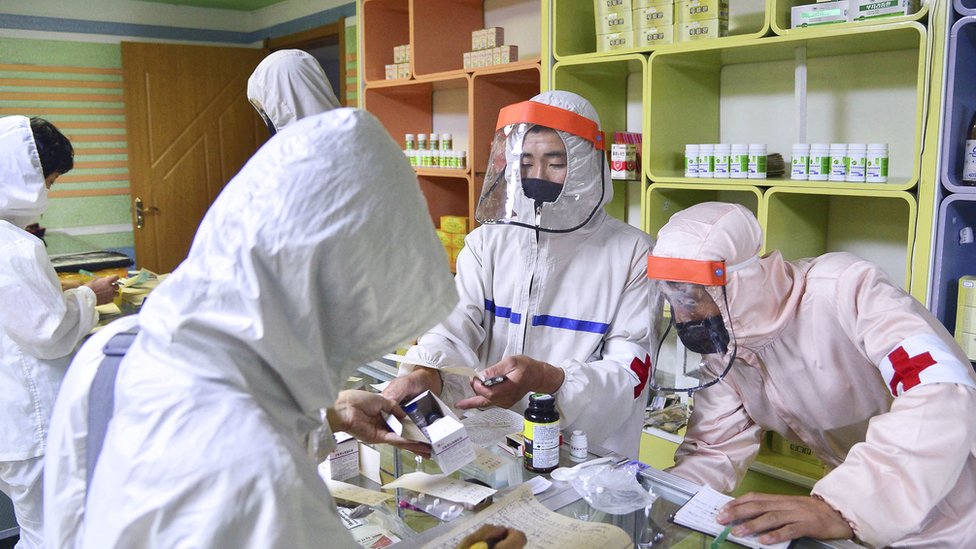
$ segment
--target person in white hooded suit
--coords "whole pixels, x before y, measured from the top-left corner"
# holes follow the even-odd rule
[[[319,424],[319,409],[335,407],[340,387],[357,366],[381,355],[436,323],[452,309],[457,297],[414,174],[395,143],[372,115],[354,109],[338,109],[293,123],[263,146],[219,195],[202,222],[186,260],[152,293],[137,319],[113,323],[83,348],[72,367],[75,390],[60,393],[52,422],[49,470],[46,540],[59,547],[254,547],[355,547],[308,452],[305,439]],[[121,363],[115,387],[115,408],[90,485],[86,481],[87,391],[106,339],[137,322],[141,329]],[[373,152],[368,162],[358,162],[362,150]]]
[[[553,90],[501,109],[477,216],[482,225],[469,233],[458,257],[456,283],[461,301],[448,318],[420,338],[406,357],[429,367],[401,366],[401,374],[383,393],[399,400],[431,388],[449,403],[465,409],[493,405],[524,411],[531,392],[555,393],[564,431],[583,430],[591,443],[636,459],[647,399],[646,385],[657,325],[649,324],[650,285],[645,278],[646,258],[653,242],[648,234],[608,215],[603,207],[612,199],[613,189],[597,112],[587,100],[571,92]],[[507,381],[490,387],[462,376],[438,372],[441,367],[469,366],[488,377],[506,375]]]
[[[321,65],[311,54],[301,50],[288,49],[273,52],[260,62],[248,79],[247,90],[247,98],[261,116],[272,135],[300,119],[337,108],[341,106]]]
[[[98,321],[96,305],[110,302],[114,293],[113,283],[118,277],[105,277],[63,292],[41,240],[23,229],[47,210],[48,189],[60,175],[73,167],[73,150],[68,140],[47,121],[19,116],[0,117],[0,305],[0,464],[0,491],[11,497],[21,530],[19,548],[41,547],[43,457],[46,450],[49,417],[61,382],[76,346]]]

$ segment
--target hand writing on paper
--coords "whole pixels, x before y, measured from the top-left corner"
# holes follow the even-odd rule
[[[564,379],[564,373],[561,369],[544,362],[533,359],[525,355],[514,355],[505,358],[480,373],[485,378],[504,375],[508,380],[490,387],[485,386],[478,378],[472,380],[471,386],[476,396],[458,401],[455,406],[462,409],[475,408],[484,408],[492,405],[507,408],[518,402],[529,392],[555,393],[561,386]]]
[[[818,539],[848,539],[853,537],[853,530],[840,514],[821,499],[807,496],[789,496],[755,493],[748,493],[726,504],[719,512],[717,519],[720,524],[728,524],[738,521],[743,521],[732,529],[732,535],[743,536],[764,532],[759,537],[760,543],[769,544],[782,542],[806,536]]]
[[[458,544],[457,549],[483,548],[506,549],[520,549],[528,543],[525,534],[518,530],[490,524],[485,524],[466,537]]]
[[[399,447],[429,458],[431,450],[429,445],[405,439],[390,430],[383,418],[382,413],[390,413],[402,420],[406,415],[396,402],[378,394],[355,390],[345,390],[340,392],[334,405],[326,410],[330,428],[334,431],[344,431],[367,443],[384,443]]]

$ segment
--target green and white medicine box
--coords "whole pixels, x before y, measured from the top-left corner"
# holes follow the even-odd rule
[[[645,8],[646,7],[655,7],[674,6],[676,0],[633,0],[633,9]]]
[[[634,9],[633,0],[593,0],[594,10],[595,14],[599,15],[600,14],[613,13],[623,11],[629,11]]]
[[[679,23],[675,23],[674,28],[674,42],[685,42],[711,39],[726,36],[728,33],[728,19],[711,19],[704,21],[696,21]]]
[[[643,47],[654,46],[673,43],[674,36],[673,31],[673,25],[668,24],[664,24],[658,27],[637,28],[634,32],[637,47]]]
[[[596,34],[606,34],[610,33],[632,31],[633,25],[632,10],[622,10],[601,14],[596,14]]]
[[[630,31],[602,34],[597,35],[597,52],[606,52],[630,49],[635,47],[634,36],[634,31]]]
[[[675,20],[680,23],[698,21],[705,21],[718,18],[727,20],[729,16],[729,4],[728,0],[682,0],[675,4]]]
[[[850,0],[849,9],[849,21],[862,21],[875,18],[897,16],[911,15],[918,10],[918,0]]]
[[[645,8],[635,8],[633,11],[633,23],[635,30],[643,29],[660,28],[664,26],[671,26],[674,22],[673,11],[674,13],[673,5],[668,5],[644,7]]]
[[[824,2],[810,5],[794,6],[791,10],[791,28],[800,28],[818,25],[841,23],[848,22],[848,16],[849,6],[847,0],[838,0],[840,1]]]

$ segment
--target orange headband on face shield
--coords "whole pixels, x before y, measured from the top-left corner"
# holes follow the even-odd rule
[[[525,101],[504,107],[500,110],[496,126],[496,131],[506,126],[522,123],[531,123],[570,133],[591,142],[597,150],[604,150],[604,133],[598,129],[596,122],[573,112],[557,107],[531,101]]]
[[[693,283],[705,286],[724,286],[726,282],[726,269],[724,261],[710,261],[648,256],[647,278],[669,281]]]

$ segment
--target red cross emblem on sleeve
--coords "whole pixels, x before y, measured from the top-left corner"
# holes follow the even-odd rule
[[[937,363],[928,351],[915,356],[910,357],[903,347],[899,346],[887,356],[895,370],[889,385],[893,395],[897,395],[897,386],[901,382],[903,392],[909,390],[920,383],[919,374],[927,368]]]
[[[633,360],[630,365],[630,369],[638,376],[639,384],[634,387],[634,399],[637,399],[641,394],[648,380],[650,367],[650,358],[648,354],[643,361],[636,357]]]

